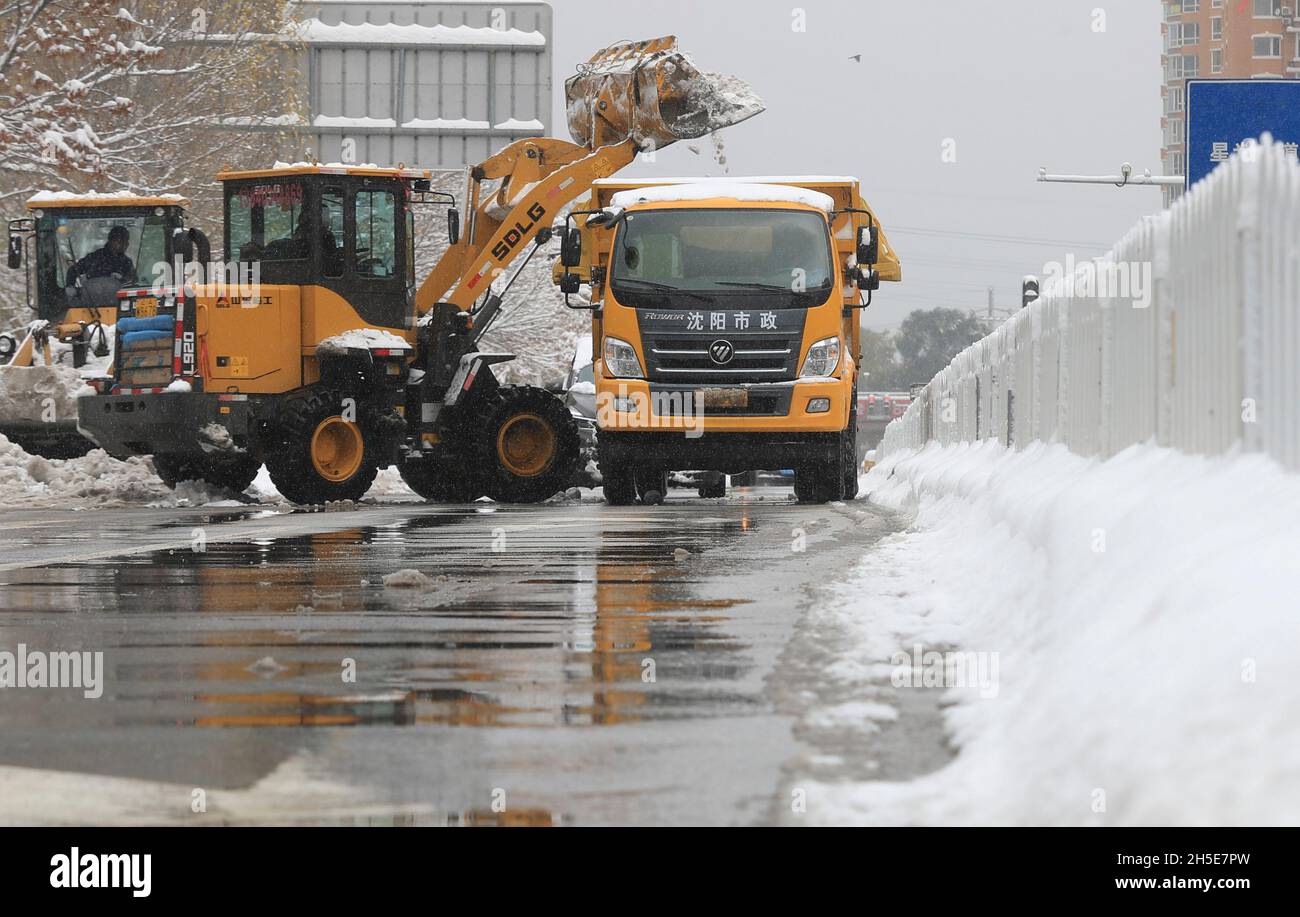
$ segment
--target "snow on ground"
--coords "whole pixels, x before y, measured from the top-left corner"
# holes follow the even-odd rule
[[[1058,446],[1034,445],[1016,452],[988,442],[895,453],[862,478],[868,500],[915,515],[910,530],[888,537],[864,559],[842,601],[820,610],[814,626],[831,626],[858,638],[826,670],[870,700],[915,669],[893,654],[945,649],[996,655],[993,689],[949,687],[944,722],[958,755],[943,769],[905,782],[808,783],[809,816],[819,821],[882,824],[1295,824],[1300,820],[1300,680],[1296,679],[1300,583],[1300,480],[1260,455],[1199,458],[1147,445],[1134,447],[1107,461],[1084,459]],[[811,710],[809,717],[845,719],[841,709]],[[862,729],[875,729],[882,717],[862,715]]]
[[[173,491],[157,477],[149,458],[135,457],[122,462],[97,448],[84,457],[62,460],[32,455],[0,434],[0,507],[24,508],[39,507],[72,509],[132,505],[163,507],[233,505],[243,502],[282,504],[283,500],[264,467],[239,501],[226,491],[194,482],[183,482]],[[395,467],[380,471],[364,500],[373,502],[414,497]]]
[[[37,506],[90,507],[127,504],[148,504],[177,499],[176,495],[158,479],[149,461],[143,458],[120,461],[97,449],[80,458],[61,460],[32,456],[0,434],[0,507]]]

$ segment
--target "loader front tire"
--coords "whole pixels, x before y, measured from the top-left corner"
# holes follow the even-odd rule
[[[215,455],[157,454],[151,457],[156,472],[165,485],[173,489],[182,482],[188,480],[197,481],[238,493],[243,491],[253,482],[262,464],[254,457],[245,453],[233,453]]]
[[[477,472],[482,474],[487,494],[499,503],[537,503],[571,486],[575,478],[580,449],[580,436],[576,422],[562,401],[547,390],[530,386],[504,386],[499,391],[499,397],[486,404],[476,431]]]
[[[266,464],[273,483],[287,500],[300,504],[316,504],[329,502],[358,500],[370,489],[378,470],[372,442],[374,434],[355,421],[346,419],[341,394],[326,390],[310,390],[305,394],[291,398],[280,408],[283,441],[266,454]]]

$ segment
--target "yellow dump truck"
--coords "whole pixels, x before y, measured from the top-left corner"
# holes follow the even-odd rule
[[[569,215],[555,278],[572,307],[592,309],[599,462],[607,502],[618,505],[662,500],[669,471],[709,471],[701,495],[718,496],[726,491],[724,475],[763,469],[794,469],[797,499],[817,503],[856,496],[856,383],[860,353],[860,309],[868,305],[882,281],[901,281],[901,265],[853,177],[779,177],[771,178],[596,182],[587,206]],[[589,284],[590,301],[571,298]]]

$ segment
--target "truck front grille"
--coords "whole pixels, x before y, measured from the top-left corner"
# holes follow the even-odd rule
[[[795,378],[801,338],[788,335],[695,335],[653,334],[643,338],[648,365],[646,369],[650,380],[668,382],[701,382],[718,383],[746,381],[761,382],[789,381]],[[735,349],[732,358],[721,365],[712,358],[710,348],[719,340],[727,341]]]

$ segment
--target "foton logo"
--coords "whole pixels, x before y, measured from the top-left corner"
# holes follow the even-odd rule
[[[717,340],[710,345],[709,352],[711,358],[714,363],[718,365],[724,365],[728,363],[733,359],[735,351],[733,346],[729,341],[723,340]]]
[[[517,222],[515,227],[509,230],[501,241],[492,248],[492,255],[499,262],[505,262],[527,233],[547,212],[544,206],[539,202],[531,206],[526,213],[530,220],[526,226],[521,222]]]

